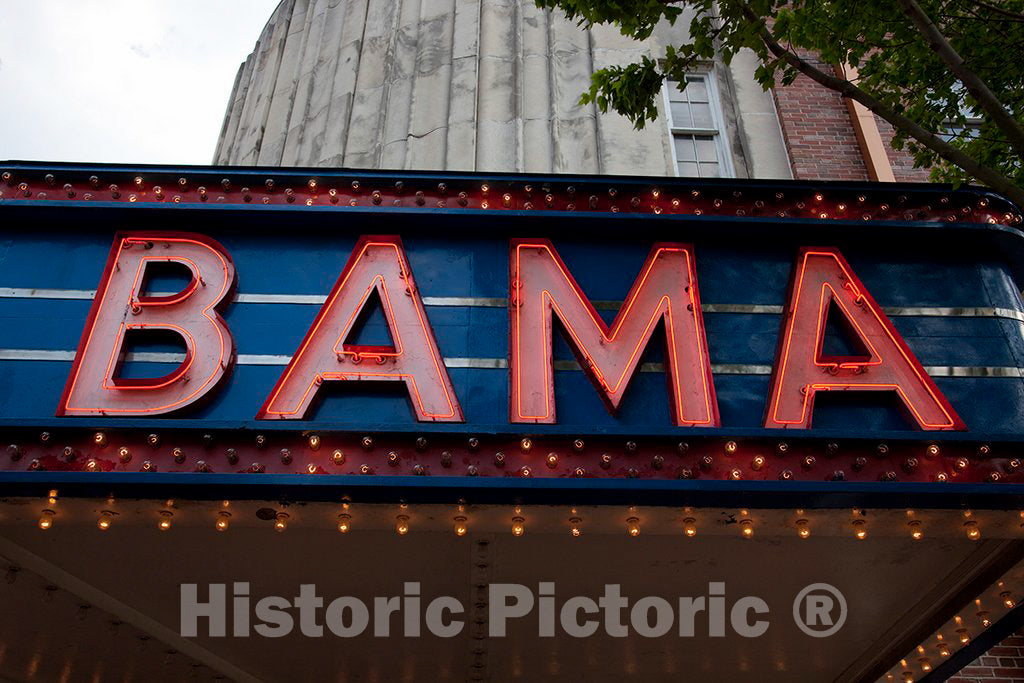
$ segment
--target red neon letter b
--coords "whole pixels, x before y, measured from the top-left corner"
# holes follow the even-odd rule
[[[227,326],[215,309],[228,295],[235,282],[235,271],[230,257],[221,245],[205,237],[183,233],[131,233],[117,236],[92,306],[73,366],[57,411],[57,415],[100,415],[139,416],[169,413],[189,406],[207,394],[226,374],[233,360],[233,341]],[[124,378],[117,376],[124,357],[125,336],[131,330],[166,330],[181,336],[186,348],[185,359],[172,373],[160,378]],[[168,296],[147,296],[143,294],[147,266],[154,263],[172,263],[184,265],[192,273],[192,280],[181,292]]]

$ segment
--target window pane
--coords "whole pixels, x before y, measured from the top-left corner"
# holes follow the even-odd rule
[[[706,178],[715,177],[720,177],[719,165],[717,162],[707,163],[703,162],[699,164],[699,169],[700,177]]]
[[[670,102],[686,102],[688,98],[686,93],[679,91],[679,83],[675,81],[669,81],[667,85]]]
[[[695,143],[697,155],[696,159],[702,162],[718,162],[717,146],[714,136],[699,136],[695,138]]]
[[[699,177],[697,163],[691,162],[681,162],[678,164],[679,172],[679,176],[686,177]]]
[[[690,112],[690,105],[684,102],[671,102],[671,108],[672,126],[677,127],[688,128],[693,127],[693,123]]]
[[[711,129],[715,127],[712,117],[710,104],[706,103],[691,103],[690,109],[693,119],[693,127],[698,128],[704,128]]]
[[[708,102],[708,95],[707,86],[703,77],[689,80],[686,90],[686,94],[690,102]]]
[[[683,162],[696,161],[698,157],[695,149],[693,136],[685,135],[676,135],[674,140],[677,161]]]

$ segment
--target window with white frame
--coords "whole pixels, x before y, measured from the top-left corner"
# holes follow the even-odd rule
[[[665,89],[666,109],[668,113],[668,122],[672,138],[673,159],[675,163],[677,175],[688,177],[734,177],[733,169],[724,129],[723,118],[713,79],[710,74],[692,74],[686,76],[686,87],[681,91],[677,81],[667,81]]]

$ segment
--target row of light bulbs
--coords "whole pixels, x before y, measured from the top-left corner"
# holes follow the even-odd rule
[[[459,504],[453,520],[453,531],[457,537],[467,536],[469,530],[465,504]],[[973,542],[981,539],[981,530],[971,511],[965,509],[963,527],[966,537]],[[755,526],[746,509],[741,509],[738,524],[740,536],[747,539],[755,536]],[[395,520],[395,532],[403,537],[411,530],[407,504],[403,503]],[[520,537],[526,533],[526,521],[520,506],[515,506],[510,529],[513,536]],[[348,533],[352,527],[352,516],[349,503],[342,503],[343,512],[338,515],[337,530],[341,533]],[[223,508],[216,513],[215,530],[223,532],[229,528],[231,513],[226,509],[231,506],[229,501],[223,501]],[[802,516],[804,510],[796,510],[798,517],[794,523],[798,538],[807,539],[812,535],[810,521]],[[630,516],[625,520],[626,533],[633,538],[641,535],[640,519],[635,515],[636,507],[629,507]],[[582,520],[576,508],[572,508],[568,520],[570,535],[575,538],[583,535]],[[852,535],[858,540],[865,540],[868,536],[868,526],[866,520],[858,518],[851,521]],[[682,519],[681,532],[691,538],[698,535],[698,523],[695,517],[689,515]],[[924,538],[923,523],[918,519],[910,519],[907,524],[910,538],[916,542]],[[159,510],[158,530],[165,531],[171,530],[174,513],[169,509]],[[56,515],[55,509],[46,508],[37,522],[40,529],[45,530],[52,528]],[[102,510],[96,523],[99,529],[105,531],[110,528],[117,513],[110,510]],[[276,512],[274,527],[276,531],[283,532],[287,529],[290,517],[287,512]],[[52,490],[47,500],[54,507],[57,500],[57,490]],[[913,517],[913,511],[908,510],[908,517]],[[168,501],[167,508],[172,507],[173,501]]]
[[[967,645],[971,640],[971,634],[961,615],[954,615],[953,622],[956,639],[961,647]],[[932,661],[924,644],[920,644],[912,655],[917,657],[917,663],[922,673],[926,674],[933,670]],[[987,629],[993,624],[991,613],[985,609],[980,598],[976,598],[974,602],[977,610],[975,615],[982,629]],[[904,658],[899,663],[900,675],[903,683],[913,683],[918,677],[915,671],[911,670],[908,659]],[[937,642],[935,646],[940,658],[949,658],[953,652],[949,643],[941,633],[936,633],[935,638]],[[1017,605],[1010,590],[1001,590],[998,595],[999,602],[1008,610],[1013,608]],[[895,681],[897,674],[890,672],[885,675],[885,681]],[[1001,588],[1005,586],[1001,580],[997,585]]]
[[[522,208],[533,209],[535,199],[549,209],[555,208],[556,194],[548,184],[535,189],[532,184],[525,184],[522,188],[527,198]],[[598,209],[600,194],[586,194],[595,188],[585,188],[578,198],[575,187],[570,186],[564,189],[568,199],[567,210],[576,210],[576,201],[585,202],[591,210]],[[815,192],[812,200],[796,200],[795,209],[802,210],[809,207],[815,216],[826,220],[830,215],[817,205],[826,200],[822,192]],[[32,192],[27,182],[16,183],[13,172],[5,171],[0,176],[4,183],[17,189],[16,197],[31,197]],[[103,189],[99,177],[94,175],[87,180],[94,191],[108,190],[112,199],[121,199],[121,188],[114,183]],[[656,203],[663,192],[658,188],[636,191],[640,188],[628,188],[637,193],[629,201],[632,208],[639,209],[643,203],[639,195],[648,193]],[[859,214],[865,221],[874,218],[872,214],[862,212],[868,205],[866,195],[860,194],[851,205],[851,215]],[[937,212],[946,212],[945,219],[952,222],[958,220],[957,211],[950,206],[950,196],[941,196]],[[316,178],[307,180],[308,194],[304,204],[311,206],[323,190]],[[479,187],[482,208],[489,209],[492,187],[485,181]],[[900,206],[906,220],[921,218],[917,211],[932,212],[930,204],[907,212],[912,206]],[[442,182],[437,185],[437,194],[443,197],[436,203],[440,207],[447,207],[448,184]],[[467,187],[456,196],[459,206],[468,206],[472,188]],[[138,192],[145,191],[146,180],[141,176],[134,176],[132,189]],[[340,202],[339,189],[330,188],[325,191],[332,205]],[[179,177],[176,184],[178,192],[188,192],[190,183],[186,177]],[[212,196],[205,185],[196,188],[200,201],[205,202]],[[501,204],[506,208],[512,207],[513,195],[507,191],[500,195]],[[1021,219],[1019,214],[1008,212],[999,218],[1008,223],[1018,223]],[[247,186],[240,189],[244,202],[252,203],[254,191]],[[382,191],[376,188],[370,194],[375,206],[383,203]],[[62,188],[70,200],[76,198],[77,190],[67,182]],[[155,184],[151,189],[157,201],[165,198],[164,188]],[[288,186],[283,192],[288,203],[295,203],[296,191]],[[426,203],[426,192],[419,190],[414,193],[417,205],[422,206]],[[230,178],[220,180],[221,188],[226,194],[234,189]],[[363,188],[359,180],[351,180],[351,193],[359,195]],[[55,188],[59,185],[54,174],[47,174],[44,179],[48,186]],[[405,192],[405,183],[400,180],[394,183],[394,193],[400,195]],[[618,189],[612,187],[607,189],[608,199],[616,203]],[[835,205],[837,218],[847,210],[847,204],[840,202]],[[277,183],[272,179],[265,179],[266,192],[273,192]],[[977,210],[984,210],[990,202],[983,196],[977,202]],[[753,202],[753,209],[766,209],[765,200],[759,199]],[[701,198],[701,191],[693,188],[688,195],[694,200]],[[672,209],[678,210],[682,204],[680,198],[672,197]],[[182,196],[170,189],[171,201],[182,202]],[[893,207],[883,202],[877,207],[883,214]],[[960,206],[960,213],[969,214],[973,212],[973,206]],[[713,201],[715,208],[721,208],[726,200],[716,197]],[[732,193],[732,200],[740,201],[743,193],[737,190]],[[898,204],[904,205],[909,197],[901,195],[895,199]],[[140,197],[133,192],[128,195],[129,202],[135,202]],[[662,213],[662,207],[654,203],[650,208],[656,213]],[[784,200],[783,192],[775,192],[775,201]],[[39,192],[36,199],[47,199],[47,192]],[[87,191],[81,197],[86,200],[92,199],[93,195]],[[216,200],[223,203],[228,197],[217,194]],[[738,216],[746,215],[746,208],[735,211]],[[620,211],[617,203],[609,207],[612,212]],[[995,215],[989,215],[988,222],[999,222]],[[785,218],[787,211],[776,211],[778,216]],[[262,196],[265,205],[271,201],[270,196]],[[693,214],[700,215],[704,212],[697,207]],[[354,197],[348,201],[353,206],[358,204]],[[540,190],[535,198],[534,189]],[[0,199],[5,194],[0,189]]]

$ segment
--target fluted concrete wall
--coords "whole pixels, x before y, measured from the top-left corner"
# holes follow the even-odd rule
[[[237,76],[213,163],[221,164],[410,169],[673,175],[670,138],[663,119],[637,132],[626,119],[577,104],[595,69],[636,60],[642,53],[657,57],[666,41],[679,40],[686,22],[661,27],[648,43],[636,43],[603,26],[586,32],[560,15],[538,10],[531,0],[282,0]],[[738,174],[787,178],[789,171],[781,136],[771,127],[759,126],[758,139],[746,139],[741,120],[732,129]],[[747,87],[755,101],[746,105],[763,113],[767,96]],[[736,75],[722,67],[721,73],[729,84]],[[737,76],[752,83],[752,71]]]

